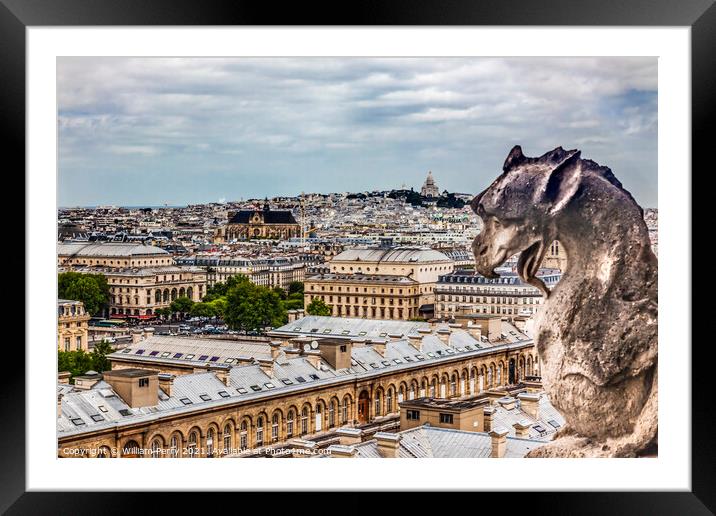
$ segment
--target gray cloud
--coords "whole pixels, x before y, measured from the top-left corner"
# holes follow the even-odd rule
[[[582,148],[583,155],[610,167],[643,205],[656,206],[657,59],[653,58],[342,58],[64,58],[58,59],[59,205],[112,203],[121,204],[177,204],[313,191],[347,191],[397,187],[404,183],[419,187],[428,169],[433,170],[439,186],[453,191],[478,192],[494,178],[511,146],[520,143],[528,154],[538,155],[559,145]]]

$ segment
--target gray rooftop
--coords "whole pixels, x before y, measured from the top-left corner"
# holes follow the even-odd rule
[[[396,247],[398,248],[378,249],[351,249],[341,252],[332,259],[330,263],[337,263],[351,261],[382,262],[401,263],[436,262],[452,262],[450,258],[441,252],[427,248],[405,247]]]
[[[139,243],[96,242],[63,242],[57,244],[57,255],[64,256],[91,257],[128,257],[154,255],[170,255],[167,251],[159,247],[146,245]]]

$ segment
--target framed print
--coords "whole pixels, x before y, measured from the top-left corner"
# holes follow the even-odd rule
[[[705,128],[713,106],[715,8],[708,0],[680,4],[546,1],[528,8],[516,2],[359,4],[351,16],[292,8],[272,13],[242,4],[136,3],[2,1],[2,121],[8,128],[8,151],[26,177],[26,337],[24,367],[8,368],[6,407],[2,508],[12,514],[43,511],[88,512],[100,501],[122,512],[133,502],[123,491],[516,491],[530,510],[547,511],[557,502],[567,513],[709,513],[714,510],[714,449],[704,383],[710,363],[691,342],[691,169],[706,162]]]

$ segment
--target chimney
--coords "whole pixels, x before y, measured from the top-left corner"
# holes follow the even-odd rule
[[[335,433],[339,436],[339,442],[341,446],[350,446],[361,443],[362,439],[363,432],[360,428],[346,427],[342,427],[337,429]]]
[[[377,441],[378,452],[382,458],[398,458],[399,454],[401,436],[395,433],[377,432],[374,436]]]
[[[291,456],[294,458],[307,458],[313,455],[318,447],[318,444],[315,442],[297,438],[289,441],[289,445],[291,446],[292,450]]]
[[[166,395],[170,397],[172,396],[173,384],[175,377],[174,375],[166,373],[159,373],[158,378],[159,388],[163,390]]]
[[[536,393],[523,392],[517,396],[520,401],[520,406],[522,411],[526,413],[535,420],[539,420],[539,403],[540,395]]]
[[[418,334],[409,334],[408,337],[408,341],[410,345],[414,347],[417,351],[422,351],[422,335]]]
[[[273,377],[273,371],[274,361],[270,359],[258,359],[255,363],[257,362],[260,367],[261,371],[265,373],[268,377]]]
[[[352,446],[336,445],[335,444],[328,447],[327,450],[331,458],[354,458],[356,453],[356,449]]]
[[[131,334],[132,344],[136,344],[143,340],[142,330],[136,329],[132,329]]]
[[[62,402],[63,394],[58,394],[57,397],[57,418],[60,418],[62,413]]]
[[[278,357],[280,352],[280,348],[282,344],[280,341],[271,341],[269,345],[270,347],[270,352],[271,358],[274,362]]]
[[[489,432],[491,439],[491,453],[490,457],[495,458],[501,458],[505,456],[507,438],[508,430],[503,427],[498,427]]]
[[[516,436],[522,438],[529,438],[529,429],[531,424],[527,419],[523,419],[513,424],[513,426],[515,429]]]
[[[386,346],[387,344],[385,340],[381,339],[371,340],[371,347],[379,354],[383,357],[385,356]]]
[[[397,333],[392,333],[388,334],[390,341],[398,341],[402,339],[403,338],[403,334]]]
[[[307,361],[316,369],[320,369],[321,359],[321,354],[319,350],[310,349],[312,350],[304,351],[303,354]]]
[[[69,384],[69,381],[71,376],[71,372],[68,371],[58,372],[58,383],[61,384]]]
[[[319,341],[319,349],[322,359],[326,361],[334,370],[351,368],[352,349],[353,343],[354,342],[341,340],[342,341],[324,339],[324,340]]]
[[[481,342],[481,339],[482,333],[480,325],[477,325],[471,322],[467,324],[467,330],[472,337],[479,342]]]
[[[148,338],[152,337],[154,335],[155,329],[152,327],[148,327],[144,329],[144,331],[145,337]]]
[[[124,402],[128,405],[133,408],[155,406],[159,404],[158,393],[159,384],[157,371],[137,368],[122,369],[103,372],[104,379]]]
[[[296,320],[297,312],[296,310],[289,310],[287,311],[288,323],[293,322]]]
[[[448,344],[451,331],[447,328],[443,328],[436,331],[439,338],[443,343]]]
[[[353,347],[357,348],[361,347],[365,347],[366,341],[365,339],[358,338],[354,338],[350,340],[350,341]]]
[[[219,366],[220,367],[215,367],[210,369],[216,376],[225,386],[229,386],[230,380],[230,376],[229,371],[231,370],[227,367],[223,367]]]
[[[492,406],[487,406],[483,408],[483,427],[485,432],[490,432],[492,429],[492,423],[493,417],[495,410]]]
[[[463,325],[460,323],[451,323],[448,325],[451,330],[461,329]]]
[[[303,319],[301,318],[305,317],[305,310],[303,309],[297,309],[296,312],[297,312],[295,321],[296,320]]]

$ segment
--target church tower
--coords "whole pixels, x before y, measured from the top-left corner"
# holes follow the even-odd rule
[[[429,171],[426,179],[421,189],[421,196],[435,198],[440,196],[438,188],[435,183],[431,171]]]

